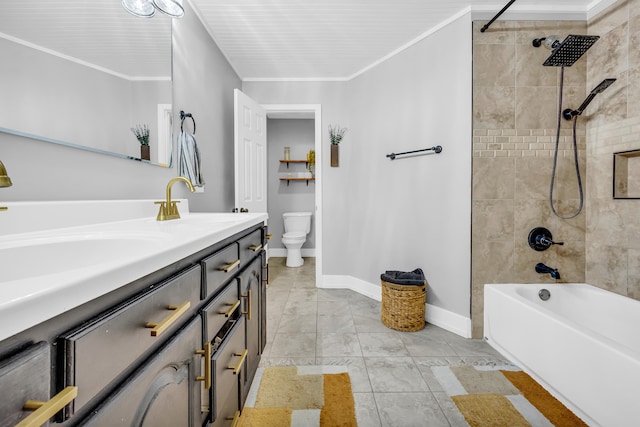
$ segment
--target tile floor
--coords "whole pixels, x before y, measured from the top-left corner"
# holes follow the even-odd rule
[[[267,293],[267,326],[268,342],[261,362],[261,366],[312,365],[340,365],[349,367],[356,406],[359,427],[371,427],[469,426],[444,392],[432,373],[430,366],[471,364],[476,365],[509,364],[506,360],[481,340],[466,339],[432,325],[419,332],[398,332],[385,327],[380,320],[380,303],[350,290],[322,289],[315,288],[315,258],[306,258],[304,267],[287,269],[284,264],[284,258],[269,258],[269,287]]]

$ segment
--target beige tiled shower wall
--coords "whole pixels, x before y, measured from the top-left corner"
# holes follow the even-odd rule
[[[566,220],[554,216],[549,206],[549,191],[556,145],[560,72],[558,68],[541,66],[551,51],[532,46],[532,39],[550,35],[584,34],[587,30],[586,22],[496,21],[484,34],[479,31],[484,22],[474,22],[473,39],[473,123],[472,252],[472,320],[474,337],[481,337],[483,330],[483,288],[486,283],[530,283],[553,282],[550,276],[537,274],[534,269],[536,263],[541,262],[559,270],[562,282],[581,282],[585,280],[585,214]],[[554,192],[555,206],[560,213],[566,216],[578,209],[579,197],[573,154],[571,123],[562,120]],[[576,108],[585,97],[587,68],[585,58],[566,70],[564,76],[563,105]],[[541,253],[530,248],[527,241],[528,234],[534,227],[546,227],[552,232],[554,240],[564,242],[564,246],[554,246]],[[582,182],[586,187],[585,120],[579,120],[576,135]]]
[[[474,337],[482,337],[483,287],[485,283],[522,283],[551,281],[550,277],[536,274],[533,269],[536,262],[543,262],[560,270],[563,282],[586,282],[640,300],[640,199],[612,199],[613,153],[640,149],[640,0],[620,0],[587,22],[539,22],[496,21],[486,33],[478,32],[482,23],[474,23],[474,133],[472,234],[472,316]],[[605,78],[617,78],[615,84],[594,99],[578,122],[578,149],[585,193],[585,210],[575,219],[563,220],[552,215],[547,201],[552,167],[558,109],[559,69],[541,66],[549,51],[531,46],[532,39],[552,34],[582,34],[586,32],[602,37],[574,66],[565,69],[563,97],[563,107],[576,108],[594,87]],[[560,213],[570,213],[578,204],[569,135],[570,122],[562,121],[556,192]],[[526,242],[527,233],[535,226],[545,226],[551,230],[555,239],[566,243],[543,252],[534,252]]]
[[[618,79],[609,89],[597,96],[586,111],[591,115],[587,127],[587,164],[589,172],[587,186],[586,280],[589,283],[640,300],[640,199],[613,199],[613,153],[640,149],[640,0],[626,0],[617,2],[589,22],[588,32],[602,36],[591,50],[588,58],[587,89],[593,88],[606,77]]]

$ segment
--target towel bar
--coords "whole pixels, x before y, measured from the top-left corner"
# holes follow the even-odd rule
[[[391,158],[389,159],[393,160],[398,156],[409,154],[412,154],[427,151],[433,151],[437,154],[441,152],[442,152],[442,147],[439,145],[433,147],[405,152],[399,153],[391,153],[386,155],[386,157]]]

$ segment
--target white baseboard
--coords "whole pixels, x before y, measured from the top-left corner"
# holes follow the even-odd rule
[[[331,275],[322,275],[322,284],[317,284],[317,287],[328,289],[348,289],[352,290],[380,302],[382,298],[381,291],[381,287],[351,276]]]
[[[427,303],[426,308],[426,321],[429,323],[466,338],[471,338],[472,326],[471,319],[458,314]],[[380,302],[382,298],[380,285],[373,284],[351,276],[335,275],[322,275],[322,283],[318,283],[316,287],[328,289],[349,289]]]

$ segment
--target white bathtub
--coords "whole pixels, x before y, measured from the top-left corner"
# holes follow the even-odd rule
[[[585,284],[500,284],[484,286],[484,335],[490,345],[533,377],[551,393],[590,425],[607,427],[640,426],[640,302]],[[542,302],[537,293],[542,289],[550,290],[551,298]]]

